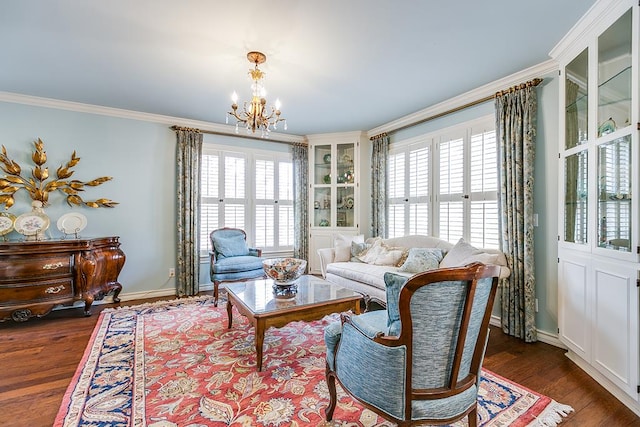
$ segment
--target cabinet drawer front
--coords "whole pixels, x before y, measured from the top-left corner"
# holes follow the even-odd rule
[[[65,299],[72,299],[74,294],[72,280],[71,278],[61,280],[57,280],[35,283],[21,283],[10,285],[0,286],[0,305],[6,304],[31,303],[41,301]]]
[[[72,270],[72,257],[67,254],[60,255],[12,258],[4,259],[0,260],[0,278],[4,279],[17,278],[44,277],[49,276],[71,275]]]

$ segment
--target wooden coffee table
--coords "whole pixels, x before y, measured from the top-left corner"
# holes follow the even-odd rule
[[[308,321],[321,319],[328,314],[350,310],[357,314],[360,314],[360,301],[364,295],[336,285],[314,276],[304,275],[297,280],[298,291],[294,298],[286,299],[276,299],[272,288],[274,281],[270,279],[264,279],[226,284],[228,299],[227,305],[228,321],[228,328],[232,328],[232,308],[235,306],[239,313],[248,318],[255,329],[255,344],[257,359],[257,371],[261,371],[262,365],[264,334],[269,327],[281,327],[293,321]]]

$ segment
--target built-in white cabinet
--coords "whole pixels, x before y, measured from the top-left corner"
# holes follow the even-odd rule
[[[639,314],[640,258],[638,189],[640,184],[639,161],[639,108],[638,45],[639,6],[636,0],[612,0],[598,2],[550,54],[560,63],[559,170],[560,178],[558,256],[558,310],[559,338],[569,349],[567,355],[632,409],[640,415],[639,393],[640,379]]]
[[[332,247],[334,234],[353,235],[361,233],[362,222],[361,214],[369,210],[361,206],[361,156],[363,147],[367,145],[361,132],[312,135],[308,137],[309,147],[309,210],[310,227],[309,246],[309,271],[314,274],[320,274],[320,261],[316,251],[321,248]]]

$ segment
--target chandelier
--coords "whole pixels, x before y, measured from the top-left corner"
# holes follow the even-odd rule
[[[281,118],[280,101],[277,99],[274,106],[267,108],[266,91],[262,83],[264,73],[257,67],[266,61],[266,55],[260,52],[252,51],[247,54],[247,58],[250,62],[255,64],[254,68],[249,70],[249,75],[252,81],[252,98],[250,102],[244,102],[242,111],[238,112],[238,94],[234,91],[232,97],[232,111],[229,111],[226,117],[226,124],[229,120],[229,116],[235,117],[236,121],[235,132],[239,133],[239,124],[244,123],[248,133],[254,133],[259,129],[263,138],[268,137],[270,130],[277,130],[277,124],[282,121],[284,124],[284,130],[287,130],[286,120]]]

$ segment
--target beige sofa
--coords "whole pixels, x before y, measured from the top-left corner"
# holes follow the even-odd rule
[[[375,265],[359,262],[347,261],[335,262],[335,248],[324,248],[317,251],[320,258],[322,275],[328,281],[353,290],[382,301],[386,301],[386,289],[384,278],[385,272],[394,272],[408,277],[414,274],[399,271],[400,267],[389,265]],[[414,235],[382,240],[384,244],[390,247],[417,248],[441,248],[445,254],[445,259],[439,264],[443,268],[447,264],[446,256],[456,245],[438,238],[422,235]],[[500,278],[509,277],[510,272],[504,255],[500,250],[475,248],[473,259],[464,257],[468,264],[475,260],[501,266]],[[451,267],[450,261],[446,266]]]

